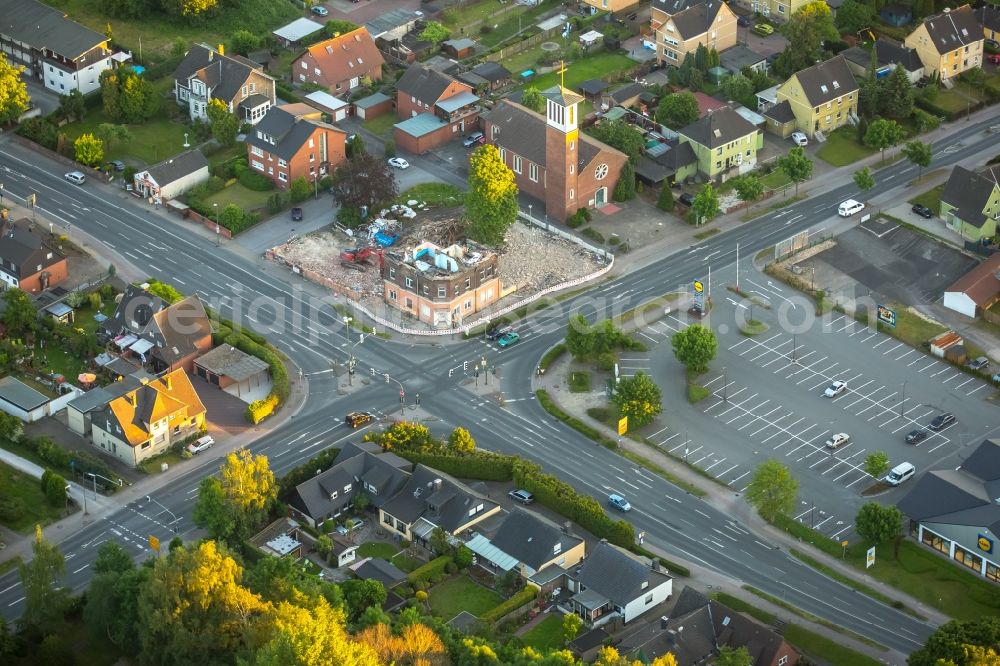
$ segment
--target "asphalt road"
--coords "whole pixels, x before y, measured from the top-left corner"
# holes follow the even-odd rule
[[[815,225],[855,191],[845,174],[843,184],[724,235],[716,236],[536,315],[524,328],[523,342],[502,352],[477,339],[445,347],[369,339],[354,348],[362,375],[372,368],[391,373],[393,383],[373,382],[341,397],[328,374],[331,362],[342,362],[348,357],[347,340],[328,299],[320,292],[210,242],[150,213],[144,206],[90,183],[81,189],[62,180],[62,166],[10,142],[0,145],[0,169],[8,196],[38,193],[38,211],[48,218],[87,232],[121,258],[188,293],[196,292],[222,314],[265,333],[309,375],[309,398],[300,413],[280,429],[267,432],[250,447],[269,456],[279,474],[353,435],[340,425],[341,414],[356,408],[388,413],[398,409],[397,380],[409,394],[422,393],[422,411],[441,420],[438,427],[467,426],[483,448],[514,452],[535,460],[580,489],[600,497],[628,481],[638,488],[628,493],[636,509],[627,516],[646,536],[647,544],[755,586],[815,614],[907,654],[921,644],[932,629],[913,618],[858,593],[796,562],[706,503],[641,470],[555,421],[531,398],[531,378],[540,356],[561,338],[567,315],[580,311],[592,318],[618,313],[703,276],[709,263],[720,269],[734,262],[737,242],[747,257],[781,238]],[[137,501],[103,517],[60,542],[67,559],[66,583],[76,590],[85,588],[98,543],[110,537],[129,544],[137,556],[147,552],[145,542],[150,533],[164,540],[191,532],[190,512],[199,480],[216,469],[216,461],[206,456],[167,487],[151,492],[154,502]],[[500,367],[507,407],[489,402],[462,388],[462,364],[484,356]],[[974,150],[989,122],[960,127],[936,148],[934,168],[948,166]],[[23,595],[15,571],[0,577],[0,613],[11,620],[20,614]],[[869,196],[883,194],[916,174],[915,167],[900,163],[879,172],[879,183]]]

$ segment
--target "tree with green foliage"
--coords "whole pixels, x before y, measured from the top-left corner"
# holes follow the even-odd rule
[[[811,178],[813,171],[813,162],[806,156],[803,147],[793,147],[786,155],[779,157],[776,161],[778,168],[782,170],[795,185],[795,194],[797,197],[799,184]]]
[[[513,172],[506,166],[496,146],[489,144],[478,147],[470,156],[468,181],[469,189],[466,199],[466,216],[468,220],[468,234],[472,239],[489,246],[497,246],[503,243],[508,229],[516,221],[519,208],[517,199],[518,191]]]
[[[102,141],[104,145],[105,151],[109,151],[117,144],[124,144],[132,141],[134,137],[132,133],[125,125],[110,123],[100,123],[97,129],[97,135]]]
[[[715,333],[711,329],[699,324],[692,324],[674,334],[670,341],[676,358],[691,371],[700,373],[707,370],[709,362],[714,359],[717,353],[718,343]]]
[[[612,397],[612,402],[618,406],[621,415],[629,418],[629,428],[639,428],[648,424],[662,412],[662,392],[649,375],[641,371],[631,377],[622,377],[615,387]]]
[[[627,161],[621,171],[612,196],[613,200],[619,202],[629,201],[636,197],[636,185],[635,172],[631,161]]]
[[[899,534],[902,527],[903,515],[899,508],[894,505],[883,505],[876,502],[868,502],[861,507],[856,516],[855,528],[858,533],[868,544],[877,545],[884,543]]]
[[[889,468],[889,457],[884,451],[875,451],[867,455],[863,463],[864,470],[871,476],[876,479],[881,477]]]
[[[545,111],[546,101],[537,87],[529,86],[522,92],[521,104],[526,107],[538,113],[542,113]]]
[[[235,203],[230,203],[224,207],[219,216],[219,223],[222,227],[232,231],[237,231],[241,229],[246,217],[246,212]]]
[[[227,147],[234,146],[239,129],[239,121],[235,115],[229,112],[227,104],[218,99],[213,98],[209,102],[206,110],[213,136],[220,145]]]
[[[381,605],[385,601],[387,594],[385,587],[380,581],[372,579],[353,579],[339,583],[348,611],[349,617],[359,617],[368,607]]]
[[[160,298],[170,304],[177,303],[184,299],[184,295],[175,288],[172,284],[159,281],[151,278],[148,282],[149,286],[147,290],[149,293]]]
[[[872,6],[853,0],[847,0],[836,10],[835,25],[841,34],[855,35],[861,30],[869,27],[874,23],[876,12]]]
[[[593,126],[590,132],[593,136],[604,143],[625,153],[633,166],[637,163],[644,147],[644,140],[642,135],[635,126],[622,120],[604,120]]]
[[[950,666],[954,665],[971,666],[966,659],[969,648],[994,648],[1000,644],[1000,616],[990,615],[981,618],[963,621],[953,620],[938,627],[929,637],[922,648],[910,654],[908,661],[909,666]]]
[[[462,570],[466,569],[473,563],[474,553],[467,547],[464,545],[460,545],[455,551],[453,558],[454,563]]]
[[[721,212],[718,196],[714,188],[711,183],[705,183],[695,196],[691,206],[690,215],[690,222],[697,225],[707,223],[715,219]]]
[[[102,141],[89,132],[81,135],[74,141],[74,152],[76,161],[86,166],[95,166],[101,163],[104,157],[104,146]]]
[[[933,156],[931,144],[916,140],[907,143],[902,150],[903,153],[910,162],[918,166],[918,178],[918,183],[922,177],[922,171],[930,165]]]
[[[748,173],[735,178],[733,181],[734,188],[740,201],[744,202],[747,208],[762,197],[764,193],[764,185],[760,178],[754,173]]]
[[[316,538],[314,545],[314,549],[319,553],[322,558],[326,559],[330,554],[333,549],[333,543],[331,538],[327,534],[323,534]]]
[[[348,139],[345,144],[345,153],[347,158],[352,160],[368,154],[367,148],[360,133],[356,133],[353,137]]]
[[[870,123],[864,137],[864,144],[881,152],[882,161],[884,162],[886,149],[896,145],[905,137],[905,130],[894,120],[881,118],[877,118]]]
[[[37,327],[38,323],[38,314],[30,298],[24,291],[17,289],[9,289],[1,293],[7,307],[0,316],[6,328],[7,335],[12,338],[20,338]]]
[[[697,99],[689,92],[682,92],[665,95],[658,105],[655,115],[656,121],[676,131],[681,129],[697,121],[700,115]]]
[[[432,532],[428,541],[429,546],[434,553],[439,556],[448,554],[451,550],[451,546],[448,540],[448,534],[441,527],[436,527]]]
[[[358,25],[349,21],[341,19],[334,19],[326,21],[325,26],[324,25],[326,33],[329,37],[334,37],[346,34],[358,29]]]
[[[68,496],[66,488],[67,484],[65,478],[58,474],[46,469],[42,479],[43,485],[42,489],[49,504],[54,507],[65,507],[67,502]]]
[[[24,66],[9,64],[5,54],[0,53],[0,124],[14,123],[27,110],[30,102],[26,84],[20,77],[21,73],[25,70]]]
[[[188,23],[195,24],[202,22],[217,9],[218,4],[218,0],[160,0],[161,2],[163,11],[172,16],[180,16],[186,18]]]
[[[356,630],[360,631],[372,626],[379,624],[390,626],[393,624],[391,616],[385,611],[381,607],[372,605],[368,607],[361,615],[355,625]]]
[[[121,113],[121,119],[129,123],[139,124],[153,117],[159,109],[160,100],[151,83],[144,78],[137,75],[131,67],[121,67],[119,105]]]
[[[226,542],[230,541],[236,531],[236,520],[227,504],[222,485],[218,478],[211,476],[202,480],[199,486],[198,496],[193,511],[193,520],[196,525],[206,530],[211,538]]]
[[[789,44],[779,55],[774,64],[775,70],[784,78],[794,73],[812,66],[823,59],[823,44],[838,41],[840,36],[835,25],[831,10],[827,2],[819,0],[805,4],[792,14],[788,21],[782,26],[781,31],[788,40]]]
[[[84,96],[78,89],[75,88],[65,95],[60,95],[60,100],[58,109],[56,113],[63,118],[70,120],[82,120],[86,112],[86,104]]]
[[[393,173],[385,160],[372,156],[366,152],[351,159],[344,161],[334,170],[332,188],[335,201],[339,206],[357,210],[364,206],[370,213],[378,210],[384,205],[394,200],[398,194],[397,184]]]
[[[436,21],[430,21],[425,24],[425,28],[421,32],[419,36],[422,41],[426,41],[436,45],[450,38],[450,30],[442,24]]]
[[[882,93],[880,111],[889,117],[904,121],[913,114],[915,92],[912,83],[902,65],[897,64],[889,76],[881,80]]]
[[[754,95],[753,82],[741,73],[730,76],[723,80],[721,88],[727,99],[732,100],[747,100]]]
[[[469,431],[461,427],[456,427],[449,436],[448,443],[449,449],[457,453],[468,454],[474,452],[476,448],[476,443]]]
[[[866,192],[874,187],[876,183],[873,175],[872,175],[869,166],[854,172],[853,179],[855,183],[861,191]]]
[[[277,498],[277,486],[266,456],[253,454],[244,448],[228,455],[220,470],[220,478],[208,477],[202,481],[193,515],[195,523],[209,531],[213,538],[231,541],[244,538],[267,517],[267,513]]]
[[[754,663],[746,646],[742,646],[734,648],[724,645],[719,645],[719,653],[714,662],[714,666],[750,666]]]
[[[23,423],[19,418],[4,412],[0,412],[0,439],[13,443],[17,443],[21,438],[23,434]]]
[[[93,634],[107,638],[120,649],[129,653],[134,650],[134,629],[138,621],[137,603],[140,590],[147,579],[150,569],[147,565],[137,569],[130,555],[115,541],[105,541],[101,546],[93,567],[94,574],[87,589],[86,603],[83,609],[83,619]]]
[[[60,585],[65,568],[65,560],[58,547],[44,539],[40,525],[36,525],[32,547],[33,557],[26,563],[22,562],[17,564],[24,595],[24,604],[22,614],[18,622],[19,628],[35,636],[43,636],[52,633],[62,623],[64,614],[70,603],[70,591]]]
[[[584,314],[577,314],[569,318],[565,340],[566,347],[573,357],[579,359],[584,359],[589,357],[593,354],[594,346],[594,337],[591,332],[591,327]]]
[[[669,183],[664,182],[660,189],[656,205],[659,210],[666,212],[671,212],[675,205],[672,189]]]
[[[798,482],[792,475],[788,467],[776,460],[769,460],[758,465],[746,490],[746,500],[751,504],[756,507],[760,515],[766,520],[771,521],[779,515],[787,515],[794,506],[798,490]]]
[[[229,49],[231,52],[240,54],[245,56],[250,51],[254,50],[260,45],[261,41],[257,36],[248,30],[242,29],[236,31],[231,35]]]
[[[314,185],[307,180],[304,176],[299,176],[291,181],[289,188],[289,192],[290,198],[293,203],[299,203],[309,198],[314,192]]]
[[[563,616],[561,627],[561,631],[564,644],[567,644],[575,638],[582,626],[582,620],[576,613],[568,613]]]

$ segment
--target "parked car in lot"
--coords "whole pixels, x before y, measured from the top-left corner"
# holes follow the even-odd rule
[[[611,494],[608,499],[609,504],[620,511],[627,512],[632,508],[629,502],[622,496],[615,494]]]
[[[520,338],[518,333],[515,331],[509,331],[497,338],[497,344],[501,347],[506,348],[518,342]]]
[[[846,433],[837,433],[831,436],[825,443],[826,448],[833,450],[835,450],[841,446],[849,442],[850,436]]]
[[[981,356],[971,361],[968,365],[969,369],[977,371],[981,371],[987,369],[990,363],[989,359],[985,356]]]
[[[923,429],[914,429],[908,433],[905,437],[906,443],[911,444],[916,444],[926,439],[929,433]]]
[[[694,195],[690,193],[682,193],[677,200],[684,205],[690,207],[693,205],[694,199]]]
[[[768,36],[774,33],[774,27],[766,23],[759,23],[753,26],[752,31],[761,36]]]
[[[468,135],[463,139],[463,146],[470,147],[484,143],[485,143],[485,135],[480,131],[475,131]]]
[[[952,413],[943,413],[932,420],[928,427],[934,431],[939,431],[956,423],[957,423],[957,419]]]
[[[397,157],[388,159],[388,163],[391,167],[401,169],[406,169],[410,167],[409,163],[405,159]]]
[[[508,496],[513,500],[526,505],[533,503],[535,500],[533,494],[523,489],[509,491]]]
[[[828,398],[833,398],[839,395],[845,391],[847,387],[846,382],[837,380],[825,389],[824,396]]]
[[[926,219],[931,219],[934,215],[933,211],[928,207],[921,204],[915,204],[912,208],[912,212]]]
[[[804,147],[808,145],[808,138],[806,134],[802,132],[796,131],[798,132],[793,132],[790,138],[797,146]]]
[[[885,478],[885,482],[896,487],[916,474],[914,465],[908,462],[904,462],[893,468]]]
[[[201,437],[187,446],[187,450],[193,455],[211,448],[214,443],[214,439],[211,435],[208,435]]]
[[[344,525],[337,526],[336,532],[341,535],[346,535],[352,532],[359,530],[364,527],[365,523],[363,519],[351,518],[345,521]]]

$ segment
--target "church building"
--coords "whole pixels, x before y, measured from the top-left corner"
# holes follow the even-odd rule
[[[497,147],[504,162],[513,171],[520,190],[544,202],[545,212],[550,219],[562,222],[581,208],[600,208],[609,202],[627,158],[625,154],[579,131],[579,105],[583,97],[561,86],[554,86],[541,93],[546,101],[546,112],[544,116],[510,100],[502,100],[483,118],[485,139]]]

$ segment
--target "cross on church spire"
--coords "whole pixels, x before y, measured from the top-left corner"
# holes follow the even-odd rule
[[[559,71],[560,77],[560,87],[565,89],[565,84],[564,75],[567,69],[564,61],[560,61],[560,67]]]

